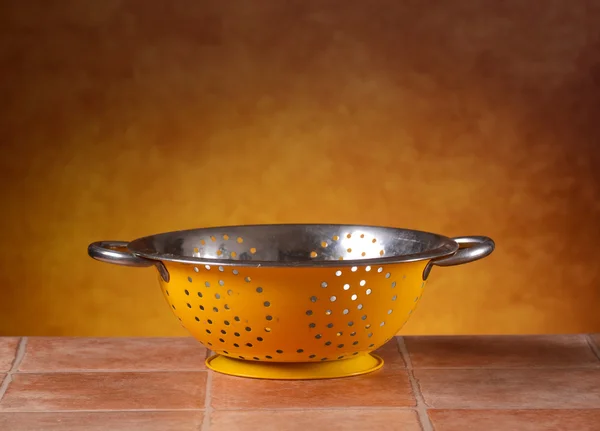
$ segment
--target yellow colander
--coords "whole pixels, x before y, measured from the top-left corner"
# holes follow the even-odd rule
[[[105,241],[92,243],[88,248],[89,256],[101,261],[130,266],[156,266],[163,293],[174,314],[192,335],[216,354],[207,360],[207,366],[218,372],[239,376],[273,379],[308,379],[342,377],[372,372],[383,365],[382,359],[371,353],[388,341],[401,329],[417,306],[432,265],[447,266],[469,262],[488,256],[494,249],[494,242],[485,236],[451,238],[430,233],[397,228],[351,225],[282,224],[217,227],[165,233],[137,239],[131,242]]]

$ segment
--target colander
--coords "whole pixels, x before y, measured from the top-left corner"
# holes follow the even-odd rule
[[[474,261],[491,254],[495,246],[490,238],[482,236],[451,238],[426,232],[388,227],[332,224],[277,224],[214,227],[164,233],[140,238],[130,242],[102,241],[89,244],[88,253],[93,259],[121,265],[143,267],[155,266],[164,297],[181,324],[199,341],[215,353],[207,359],[207,366],[217,372],[244,377],[278,379],[303,379],[330,378],[357,375],[375,371],[383,365],[383,360],[372,352],[391,339],[404,325],[417,306],[432,266],[450,266]]]

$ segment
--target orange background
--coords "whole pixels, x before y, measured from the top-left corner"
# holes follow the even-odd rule
[[[184,335],[163,299],[153,270],[125,268],[95,262],[86,255],[88,242],[105,239],[128,240],[151,233],[212,225],[287,222],[367,223],[421,229],[448,235],[489,235],[497,241],[497,252],[483,261],[460,267],[434,269],[420,307],[402,332],[408,334],[600,332],[600,272],[598,246],[600,238],[600,180],[599,165],[600,119],[600,2],[457,0],[449,2],[389,1],[118,1],[9,1],[0,4],[0,125],[2,193],[0,335]]]

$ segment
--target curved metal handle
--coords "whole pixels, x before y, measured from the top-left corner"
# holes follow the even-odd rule
[[[450,256],[440,258],[431,260],[426,267],[423,274],[423,280],[426,280],[431,270],[433,265],[442,266],[453,266],[471,262],[484,258],[491,254],[495,248],[495,243],[491,238],[483,236],[467,236],[463,237],[451,238],[459,244],[460,248],[457,252]]]
[[[100,241],[92,243],[88,247],[88,253],[90,257],[103,262],[126,266],[141,267],[148,267],[156,264],[153,261],[139,257],[127,251],[120,251],[116,249],[126,249],[128,242],[118,241]]]

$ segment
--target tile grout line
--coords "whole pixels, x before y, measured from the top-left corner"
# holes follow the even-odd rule
[[[13,361],[10,369],[7,373],[3,381],[0,385],[0,402],[7,391],[9,386],[12,381],[12,377],[14,373],[16,373],[22,361],[25,354],[27,343],[27,337],[22,337],[19,341],[15,354],[15,357]]]
[[[261,408],[224,408],[217,411],[222,412],[307,412],[324,411],[347,412],[349,408],[355,411],[375,412],[386,411],[395,411],[416,412],[416,407],[385,407],[381,406],[373,407],[363,407],[352,406],[348,407],[314,407],[280,408],[271,407]],[[2,414],[12,414],[27,413],[31,414],[56,413],[112,413],[135,412],[149,413],[156,412],[204,412],[203,408],[162,408],[134,409],[129,409],[46,409],[42,410],[22,409],[12,409],[8,411],[1,411]],[[501,411],[540,411],[539,407],[510,406],[492,405],[489,409]],[[595,407],[550,407],[541,410],[563,411],[584,410],[591,410],[595,411],[600,409]],[[479,411],[488,410],[488,408],[456,407],[444,408],[441,410],[464,411],[470,411],[477,410]]]
[[[426,404],[418,383],[414,375],[411,359],[403,337],[396,337],[396,341],[398,346],[398,349],[402,356],[406,365],[407,373],[416,401],[416,409],[420,424],[423,431],[434,431],[434,429],[427,412]]]
[[[207,376],[205,390],[205,397],[204,414],[200,431],[209,431],[211,427],[212,413],[212,389],[213,371],[207,368]],[[213,355],[213,351],[207,349],[206,360]]]
[[[5,392],[6,392],[8,387],[11,380],[9,374],[6,374],[2,381],[0,381],[0,402],[1,402]]]
[[[375,412],[384,411],[394,411],[417,412],[416,407],[405,407],[397,406],[393,407],[381,406],[374,406],[370,407],[358,406],[320,407],[313,407],[308,406],[304,407],[287,408],[269,407],[256,407],[252,408],[242,407],[235,407],[219,408],[217,412],[302,412],[335,411],[346,412],[350,409],[353,411]],[[520,405],[516,406],[493,405],[483,408],[474,408],[469,406],[463,407],[454,407],[440,408],[440,410],[446,410],[469,411],[478,410],[521,411],[538,411],[541,409],[536,406],[529,407]],[[600,410],[600,407],[568,407],[553,406],[555,407],[543,408],[542,410],[562,411],[581,410]],[[143,410],[127,409],[125,410],[105,410],[108,411],[192,411],[192,409],[149,409]],[[102,410],[76,410],[74,411],[93,412]],[[19,410],[19,412],[37,412],[28,410]],[[63,412],[63,410],[50,410],[55,411]],[[195,409],[194,411],[203,411]]]
[[[60,413],[58,414],[73,413],[160,413],[164,412],[169,413],[190,412],[203,413],[203,409],[199,408],[157,408],[137,409],[133,408],[129,409],[51,409],[42,409],[38,410],[32,409],[26,409],[14,408],[16,409],[4,410],[0,410],[0,415],[15,414],[23,414],[21,413],[33,414]]]
[[[600,346],[597,346],[589,333],[586,336],[586,340],[588,345],[592,351],[599,361],[600,361]]]

